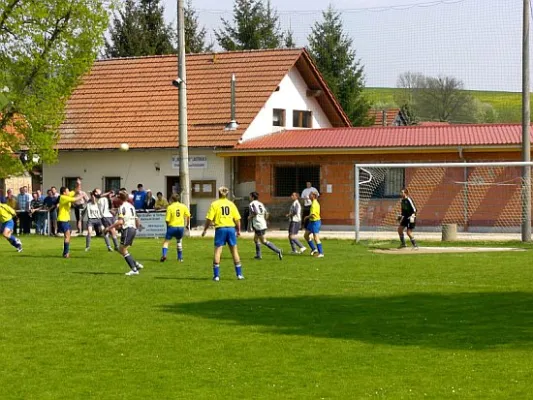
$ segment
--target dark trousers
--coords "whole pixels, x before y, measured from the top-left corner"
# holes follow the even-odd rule
[[[310,206],[304,206],[302,212],[302,219],[303,223],[302,225],[304,229],[306,229],[309,222],[309,219],[304,219],[310,215]]]
[[[31,218],[29,212],[21,212],[17,215],[19,216],[20,226],[20,233],[23,234],[30,234],[31,228]]]

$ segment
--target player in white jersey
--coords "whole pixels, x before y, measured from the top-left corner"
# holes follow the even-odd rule
[[[101,193],[100,189],[95,189],[95,196],[98,200],[98,206],[100,209],[102,215],[101,220],[103,227],[106,228],[111,227],[115,221],[115,218],[113,214],[110,209],[110,203],[111,201],[110,196],[115,193],[112,191],[102,194]],[[119,245],[117,237],[117,232],[115,228],[112,228],[104,236],[105,241],[109,251],[113,251],[109,243],[109,236],[111,235],[115,251],[119,251]]]
[[[261,248],[261,243],[277,254],[281,261],[283,257],[282,250],[277,248],[274,244],[268,241],[265,236],[267,228],[266,216],[267,214],[266,206],[258,200],[259,194],[256,192],[251,192],[249,196],[250,200],[249,211],[249,216],[250,224],[254,232],[254,238],[256,253],[255,259],[262,259]]]
[[[285,215],[289,218],[289,222],[288,235],[292,251],[291,254],[300,254],[306,251],[306,249],[301,242],[297,239],[298,233],[301,227],[302,213],[302,208],[299,199],[299,193],[293,192],[291,196],[292,203],[289,212],[289,213]]]
[[[95,194],[95,189],[90,194],[90,198],[83,213],[83,218],[87,218],[87,225],[86,246],[85,251],[89,251],[93,230],[98,234],[102,231],[102,226],[101,219],[102,215],[100,210],[98,206],[98,200]]]
[[[140,223],[133,205],[128,202],[129,195],[126,191],[121,191],[118,196],[121,204],[118,209],[118,219],[111,226],[106,228],[104,232],[110,232],[111,229],[121,227],[122,229],[121,239],[119,251],[123,256],[129,267],[130,271],[125,274],[129,276],[139,274],[139,269],[143,268],[142,264],[136,262],[129,253],[128,249],[133,243],[138,226],[139,228]]]

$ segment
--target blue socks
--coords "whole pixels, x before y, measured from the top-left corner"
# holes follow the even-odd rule
[[[64,246],[63,255],[69,254],[70,247],[70,243],[64,242]]]
[[[319,254],[323,254],[323,252],[322,243],[318,243],[317,246]]]
[[[309,240],[308,243],[312,251],[315,251],[316,249],[316,248],[313,241],[311,240]]]
[[[236,264],[235,267],[235,271],[237,276],[243,275],[242,274],[242,268],[241,264]]]
[[[162,249],[162,255],[163,257],[167,257],[168,252],[168,248],[164,247]]]
[[[213,274],[214,278],[219,277],[220,275],[220,269],[219,264],[214,264],[213,267]]]

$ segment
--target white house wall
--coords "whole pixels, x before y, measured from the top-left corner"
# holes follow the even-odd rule
[[[280,90],[273,92],[270,97],[244,134],[242,140],[244,141],[260,137],[271,133],[293,128],[293,110],[312,111],[312,129],[332,127],[331,123],[315,98],[307,96],[308,87],[300,73],[296,68],[292,68],[279,84]],[[281,127],[273,126],[273,109],[284,109],[286,112],[285,127]]]
[[[130,191],[137,188],[137,184],[142,183],[145,189],[152,189],[154,196],[159,190],[167,196],[166,177],[171,176],[178,176],[178,170],[172,167],[172,156],[178,154],[178,150],[165,150],[131,150],[127,152],[113,151],[86,151],[60,152],[56,164],[43,166],[43,188],[47,189],[54,185],[58,188],[63,185],[64,177],[82,177],[84,190],[88,191],[104,187],[104,177],[121,177],[121,185]],[[207,156],[207,164],[205,168],[189,168],[190,180],[216,180],[216,187],[223,185],[231,187],[231,181],[230,160],[218,157],[211,150],[195,149],[189,149],[189,157],[200,156]],[[191,196],[191,204],[197,204],[197,221],[204,221],[209,205],[213,199],[199,199]],[[160,172],[156,171],[156,164],[159,164]]]

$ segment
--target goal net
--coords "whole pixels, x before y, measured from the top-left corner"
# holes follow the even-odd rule
[[[416,218],[416,233],[428,232],[428,236],[437,237],[444,225],[455,224],[460,237],[470,237],[480,233],[499,234],[502,240],[510,239],[519,240],[523,221],[531,219],[531,211],[524,205],[531,202],[531,179],[524,175],[524,170],[530,173],[533,162],[488,162],[484,163],[437,163],[403,164],[355,164],[355,223],[356,239],[388,240],[397,238],[398,217],[401,213],[400,190],[406,188],[417,209]],[[489,239],[489,235],[480,235],[480,240]]]

